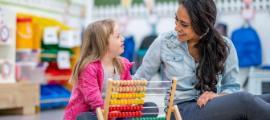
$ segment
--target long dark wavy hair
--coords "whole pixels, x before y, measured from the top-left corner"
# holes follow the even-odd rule
[[[214,26],[216,19],[217,11],[216,6],[213,0],[179,0],[179,4],[184,6],[186,8],[189,15],[191,19],[191,23],[192,27],[196,34],[200,36],[199,42],[194,46],[198,49],[200,58],[198,67],[196,69],[196,76],[198,80],[199,80],[195,86],[196,89],[201,91],[202,94],[205,91],[211,91],[216,93],[217,91],[216,85],[218,80],[217,76],[220,74],[223,74],[224,70],[224,65],[228,55],[229,48],[227,44],[223,39],[221,35],[215,30]]]

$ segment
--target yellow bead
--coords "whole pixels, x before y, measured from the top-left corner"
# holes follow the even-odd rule
[[[111,105],[114,105],[114,101],[112,99],[110,102]]]
[[[134,98],[137,98],[137,93],[134,93]]]
[[[140,93],[139,97],[140,95],[140,99],[141,98],[145,97],[143,95],[143,93]]]
[[[126,101],[124,99],[123,101],[122,99],[121,104],[124,105]]]
[[[141,104],[141,101],[139,100],[138,99],[137,104]]]
[[[137,95],[137,98],[140,98],[141,96],[141,94],[139,92]]]

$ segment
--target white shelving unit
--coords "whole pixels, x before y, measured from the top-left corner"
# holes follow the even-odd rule
[[[10,10],[0,7],[0,83],[14,83],[16,82],[15,77],[15,59],[16,45],[15,41],[16,37],[15,29],[16,31],[16,14]]]
[[[260,69],[253,67],[251,67],[249,73],[249,80],[247,86],[247,91],[255,95],[259,95],[263,94],[263,84],[270,84],[270,70],[266,70]]]

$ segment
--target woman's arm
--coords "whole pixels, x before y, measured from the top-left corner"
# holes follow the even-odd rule
[[[240,86],[238,82],[237,81],[237,76],[239,72],[239,67],[237,54],[234,46],[230,40],[226,38],[225,38],[230,48],[229,54],[227,59],[225,63],[225,70],[222,78],[220,91],[224,94],[228,94],[239,91],[240,90]]]
[[[141,65],[134,75],[133,78],[134,79],[143,79],[150,80],[155,73],[156,73],[160,66],[161,62],[161,36],[157,37],[159,38],[156,38],[147,51],[144,57]]]

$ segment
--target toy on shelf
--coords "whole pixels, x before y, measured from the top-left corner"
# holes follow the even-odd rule
[[[175,79],[171,81],[157,81],[135,80],[130,80],[126,81],[122,80],[109,80],[107,86],[108,84],[105,98],[104,109],[100,108],[97,108],[96,112],[97,114],[98,120],[110,120],[118,118],[127,118],[131,120],[170,120],[172,114],[173,112],[176,119],[177,120],[182,120],[180,113],[177,106],[175,105],[174,104],[174,98],[176,87],[176,81]],[[146,86],[152,82],[161,83],[171,83],[170,89],[168,93],[164,95],[168,95],[169,97],[167,106],[161,107],[145,107],[143,106],[144,102],[144,98],[149,95],[156,95],[158,96],[162,94],[149,94],[147,90],[153,90],[157,89],[161,90],[169,90],[166,88],[154,88],[148,87]],[[148,108],[166,108],[166,116],[162,117],[144,117],[150,115],[159,114],[157,113],[150,113],[142,112],[143,110]]]

